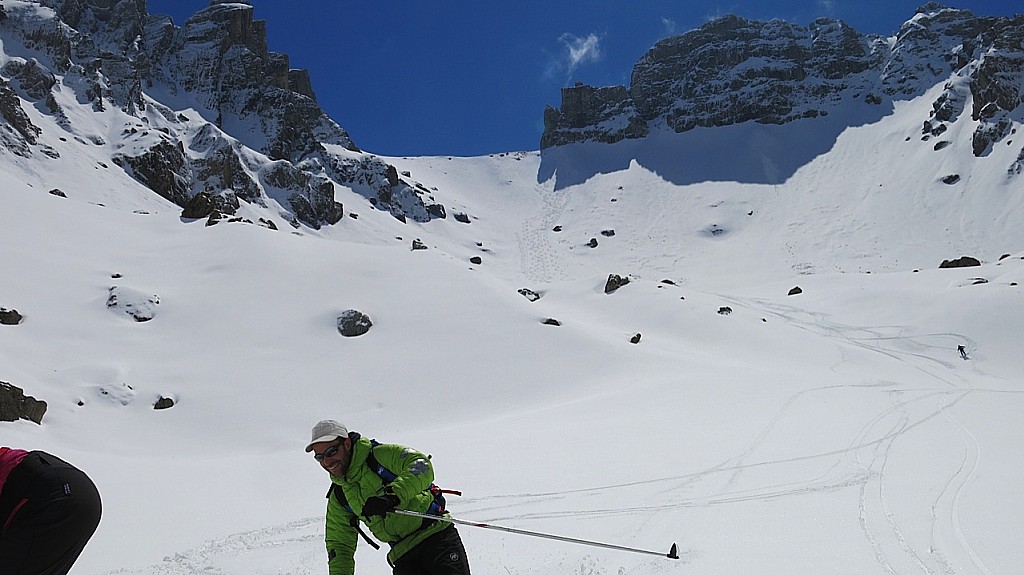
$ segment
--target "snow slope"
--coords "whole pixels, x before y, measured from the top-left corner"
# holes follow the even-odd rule
[[[465,492],[449,504],[455,517],[659,551],[679,542],[681,561],[461,527],[475,572],[524,575],[702,573],[1012,573],[1023,559],[1016,535],[1024,531],[1024,501],[1016,482],[1024,468],[1020,326],[1024,324],[1024,242],[1021,181],[1006,176],[1012,150],[970,158],[968,117],[950,126],[965,135],[940,153],[911,137],[927,95],[875,123],[843,131],[833,147],[776,185],[710,181],[679,185],[624,155],[623,168],[560,187],[535,151],[474,158],[387,158],[388,162],[435,187],[442,203],[473,218],[403,224],[342,189],[338,199],[356,216],[319,231],[181,220],[179,209],[89,158],[65,150],[46,172],[6,153],[0,156],[0,305],[23,313],[21,326],[0,326],[0,377],[50,404],[43,423],[3,423],[3,445],[52,451],[90,473],[104,497],[104,520],[73,573],[143,575],[324,573],[322,514],[328,479],[302,449],[316,420],[332,417],[377,440],[409,444],[434,455],[438,484]],[[368,313],[375,325],[365,336],[344,339],[336,330],[336,317],[349,308]],[[110,290],[150,308],[154,318],[141,324],[107,302]],[[361,544],[357,557],[360,574],[389,573],[383,554]],[[977,256],[983,267],[937,270],[942,259]],[[613,272],[633,280],[611,295],[602,290]],[[940,183],[948,171],[962,174],[958,187]],[[162,395],[177,403],[167,411],[151,407]],[[542,294],[535,303],[516,292],[522,287]],[[586,163],[590,150],[564,150]],[[412,251],[414,238],[430,249]]]

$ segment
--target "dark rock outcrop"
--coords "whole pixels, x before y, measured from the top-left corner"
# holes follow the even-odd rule
[[[181,214],[182,219],[194,219],[211,218],[218,219],[235,213],[239,206],[238,199],[229,189],[216,194],[208,192],[200,192],[193,196],[184,207]]]
[[[17,310],[4,308],[0,307],[0,325],[17,325],[21,323],[24,317]]]
[[[236,199],[231,200],[232,207],[221,206],[221,211],[233,214],[239,206],[238,199],[257,205],[265,205],[265,200],[260,187],[249,173],[258,162],[252,160],[238,142],[228,138],[220,131],[210,124],[205,124],[192,139],[188,147],[197,157],[188,161],[196,180],[202,183],[202,192],[222,196],[229,195]]]
[[[963,256],[953,260],[944,260],[939,266],[940,269],[950,268],[973,267],[981,266],[981,262],[977,259],[969,256]]]
[[[20,419],[25,419],[40,425],[47,408],[46,402],[24,394],[24,390],[9,383],[0,381],[0,421],[16,421]]]
[[[5,79],[0,78],[0,119],[4,120],[0,128],[0,146],[20,156],[28,157],[32,154],[30,146],[35,144],[40,133],[40,129],[32,123],[30,119],[21,106],[21,100]]]
[[[730,15],[709,21],[698,29],[657,42],[634,66],[629,85],[597,88],[580,84],[562,90],[561,107],[545,109],[541,149],[581,142],[613,143],[625,139],[644,138],[660,125],[675,132],[749,122],[779,124],[826,116],[841,107],[856,104],[878,106],[890,100],[917,97],[951,74],[963,76],[967,82],[950,82],[934,102],[929,122],[935,130],[945,130],[945,123],[955,120],[969,105],[972,118],[979,121],[973,144],[975,156],[986,155],[995,143],[1007,138],[1012,114],[1020,112],[1024,87],[1024,16],[979,18],[967,10],[952,9],[933,2],[920,7],[916,16],[901,27],[892,43],[880,36],[860,34],[841,21],[821,18],[804,27],[779,20],[761,22]]]
[[[658,123],[680,133],[698,127],[722,126],[750,121],[777,124],[828,114],[851,84],[870,84],[864,73],[884,63],[884,43],[881,38],[861,35],[838,20],[820,19],[805,27],[780,21],[758,22],[731,15],[711,21],[693,31],[657,42],[634,66],[629,89],[622,86],[596,89],[582,84],[563,89],[561,109],[546,109],[541,148],[585,141],[612,142],[627,138],[643,138]]]
[[[649,133],[647,122],[640,116],[626,88],[622,86],[595,88],[578,83],[574,87],[562,89],[562,107],[558,109],[548,106],[544,112],[544,131],[541,142],[542,148],[582,141],[594,141],[606,143],[613,143],[621,140],[642,138]]]
[[[981,25],[976,37],[963,43],[964,58],[973,56],[979,63],[970,76],[971,118],[980,122],[973,136],[973,151],[975,156],[980,157],[987,155],[995,143],[1004,140],[1011,132],[1013,114],[1019,110],[1024,102],[1024,14],[1011,18],[980,18]]]
[[[307,97],[315,102],[316,97],[312,87],[312,82],[308,70],[302,69],[289,69],[288,85],[290,90],[296,93]]]
[[[332,225],[341,220],[344,216],[343,205],[335,200],[335,186],[331,181],[321,176],[313,176],[309,181],[305,189],[289,196],[289,201],[294,210],[297,217],[315,228],[319,228],[321,222]]]
[[[322,175],[316,175],[298,168],[286,161],[279,161],[263,168],[263,182],[272,189],[280,189],[284,191],[287,203],[291,206],[298,220],[316,229],[325,224],[332,225],[343,219],[343,205],[335,200],[335,187],[329,179]]]
[[[434,200],[429,190],[419,184],[409,182],[400,175],[395,167],[373,156],[344,157],[336,155],[328,155],[310,158],[301,165],[323,170],[333,179],[365,197],[378,209],[390,212],[393,216],[403,222],[409,219],[418,222],[428,222],[433,219],[443,219],[447,216],[444,206]]]
[[[203,192],[192,197],[186,205],[181,213],[181,217],[187,219],[197,219],[206,218],[212,215],[216,209],[213,199],[210,194]]]
[[[186,205],[191,198],[191,190],[193,182],[193,174],[187,162],[182,142],[173,142],[167,139],[162,139],[144,153],[137,156],[117,155],[113,160],[137,180],[164,198],[180,206]]]
[[[604,293],[607,294],[613,293],[621,287],[627,285],[630,281],[629,277],[623,277],[616,274],[610,274],[607,279],[604,288]]]
[[[24,61],[18,60],[12,60],[3,66],[2,73],[10,78],[15,87],[20,90],[29,101],[38,102],[42,101],[51,112],[55,112],[58,106],[51,92],[56,83],[56,78],[46,67],[39,63],[35,58]]]

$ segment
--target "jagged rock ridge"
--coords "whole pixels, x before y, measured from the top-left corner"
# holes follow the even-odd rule
[[[254,7],[247,1],[216,0],[178,27],[167,17],[148,14],[146,0],[42,0],[39,5],[15,4],[0,10],[0,28],[7,62],[0,73],[0,149],[25,157],[58,155],[56,151],[37,142],[41,127],[34,125],[22,106],[34,106],[84,145],[109,146],[116,164],[155,192],[183,208],[200,192],[212,197],[218,211],[231,215],[243,202],[266,209],[295,226],[319,227],[340,222],[344,207],[335,200],[336,188],[345,186],[401,220],[427,221],[447,215],[422,184],[407,182],[384,160],[359,150],[347,133],[319,108],[308,72],[291,68],[288,56],[267,50],[266,22],[254,19]],[[72,119],[82,106],[111,124],[107,134],[120,132],[120,139],[111,143],[106,136],[80,134]]]
[[[935,101],[930,117],[922,118],[923,139],[940,134],[966,110],[979,124],[973,136],[974,154],[981,157],[1011,132],[1014,115],[1021,116],[1024,69],[1024,16],[976,18],[970,11],[949,8],[933,2],[922,6],[893,38],[860,34],[839,20],[818,19],[806,27],[777,20],[762,23],[732,15],[713,20],[695,30],[658,42],[634,66],[630,86],[594,87],[579,84],[562,90],[561,108],[546,108],[541,149],[583,142],[613,143],[627,139],[642,139],[655,130],[683,132],[699,127],[714,127],[749,122],[780,124],[824,116],[852,103],[876,106],[920,96],[938,83],[946,82],[941,94]],[[1020,174],[1021,160],[1009,170]]]

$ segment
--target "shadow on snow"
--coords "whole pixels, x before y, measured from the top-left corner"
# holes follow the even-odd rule
[[[798,120],[782,125],[770,125],[753,122],[713,128],[696,128],[679,134],[667,129],[653,131],[648,137],[637,140],[624,140],[613,144],[591,143],[571,144],[542,150],[537,180],[539,184],[554,177],[556,190],[580,184],[599,174],[609,174],[627,169],[633,161],[673,184],[684,185],[708,181],[731,181],[756,184],[781,184],[800,168],[831,149],[841,133],[848,128],[876,122],[893,111],[890,104],[885,106],[863,105],[848,113],[834,113],[821,118]]]

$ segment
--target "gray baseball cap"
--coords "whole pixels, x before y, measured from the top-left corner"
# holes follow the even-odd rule
[[[332,441],[339,437],[343,438],[347,437],[349,432],[345,426],[337,421],[333,420],[320,420],[312,429],[310,442],[305,449],[307,453],[312,451],[314,444],[323,442]]]

